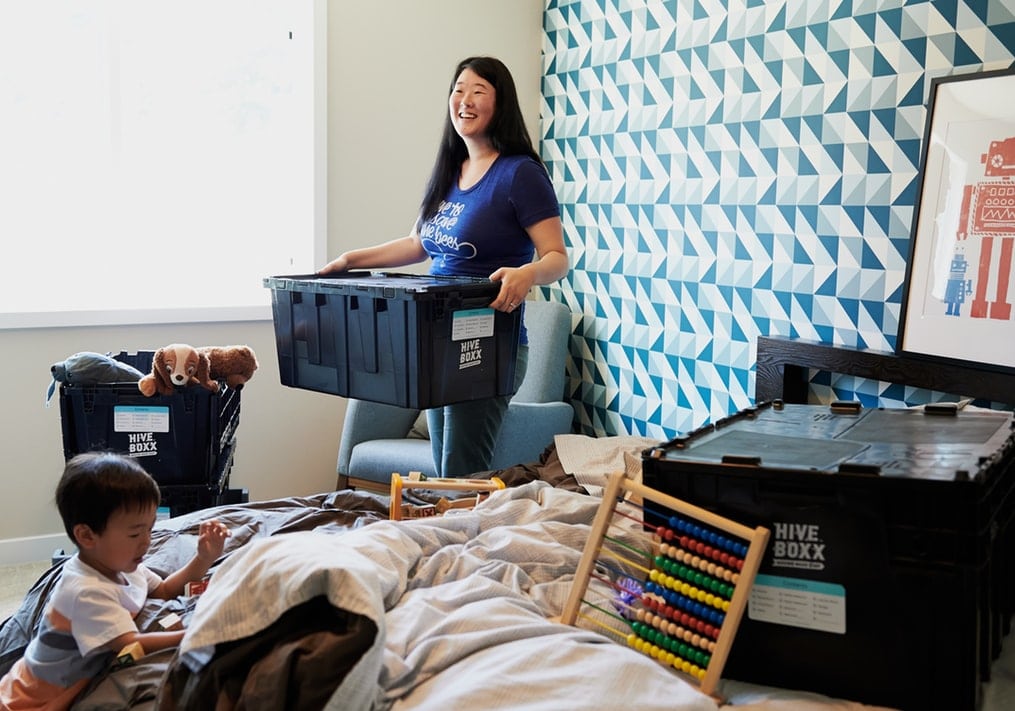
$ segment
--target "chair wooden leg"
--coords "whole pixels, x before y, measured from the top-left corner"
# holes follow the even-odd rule
[[[367,479],[357,478],[353,476],[339,475],[339,482],[346,484],[341,488],[346,488],[356,490],[363,490],[381,494],[390,495],[390,483],[383,483]]]

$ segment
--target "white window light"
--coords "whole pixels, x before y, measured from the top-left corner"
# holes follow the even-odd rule
[[[0,233],[4,247],[4,274],[0,282],[0,327],[19,328],[49,326],[270,318],[270,292],[261,285],[264,276],[310,272],[325,254],[326,148],[325,144],[326,0],[258,0],[90,2],[22,0],[0,3],[0,185]]]

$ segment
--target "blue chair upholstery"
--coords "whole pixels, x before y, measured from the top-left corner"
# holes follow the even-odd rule
[[[564,401],[567,357],[571,332],[570,310],[560,302],[526,301],[525,323],[529,333],[529,359],[524,380],[510,402],[494,452],[490,468],[497,469],[536,461],[557,434],[571,432],[575,413],[572,405]],[[391,473],[406,475],[414,470],[433,477],[434,471],[429,439],[413,430],[421,411],[384,404],[352,399],[348,403],[337,461],[338,488],[363,488],[389,492]]]

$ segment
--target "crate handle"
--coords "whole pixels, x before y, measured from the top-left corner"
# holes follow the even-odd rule
[[[465,309],[480,308],[488,307],[492,301],[491,297],[485,296],[480,297],[470,297],[462,298],[461,303],[461,307]]]
[[[297,292],[292,302],[293,322],[305,325],[301,334],[306,343],[308,362],[318,366],[321,362],[321,348],[319,335],[320,331],[320,310],[322,306],[321,299],[324,295],[316,294],[313,299],[303,299],[301,294]]]
[[[839,502],[839,496],[833,488],[818,486],[801,485],[797,486],[788,483],[757,480],[757,491],[772,499],[787,503],[794,503],[802,505],[812,505],[816,502]]]
[[[742,466],[750,466],[759,467],[762,463],[762,458],[757,455],[724,454],[721,459],[722,464],[730,464]]]
[[[355,297],[355,320],[360,342],[363,361],[360,366],[365,373],[378,373],[379,371],[377,314],[387,310],[387,303],[382,299],[363,297]],[[353,311],[349,311],[352,317]]]

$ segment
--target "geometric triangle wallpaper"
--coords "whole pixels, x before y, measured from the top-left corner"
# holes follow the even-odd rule
[[[575,324],[568,378],[581,432],[596,435],[635,434],[666,440],[753,404],[755,341],[760,334],[800,337],[832,344],[891,351],[895,349],[931,78],[1010,67],[1015,49],[1015,2],[897,2],[813,0],[668,1],[608,0],[549,0],[544,11],[541,150],[560,199],[572,272],[543,294],[569,304]],[[811,388],[819,397],[859,399],[865,406],[894,406],[926,402],[936,394],[818,374]]]

